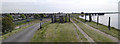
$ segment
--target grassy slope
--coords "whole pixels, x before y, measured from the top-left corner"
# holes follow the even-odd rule
[[[119,31],[120,33],[120,30],[116,29],[112,27],[111,26],[111,30],[109,30],[107,26],[100,24],[98,25],[94,22],[87,22],[85,23],[101,31],[111,35],[117,38],[120,40],[120,38],[118,38],[120,36]],[[83,23],[84,21],[84,19],[78,18],[76,18],[82,21]]]
[[[75,20],[74,19],[72,20],[77,22],[74,23],[78,24],[78,26],[82,29],[83,29],[84,32],[88,34],[91,38],[97,42],[111,42],[113,41],[109,38],[108,38],[101,34],[97,32],[86,26],[85,25],[85,24],[78,22]]]
[[[77,39],[76,32],[76,31],[77,30],[74,26],[72,23],[60,23],[62,24],[58,23],[53,23],[55,24],[50,24],[46,26],[42,29],[36,32],[36,33],[32,39],[32,42],[74,42],[83,41],[87,41],[86,37],[85,39],[84,37],[81,33],[77,31],[77,32],[79,35],[79,39]],[[74,29],[75,29],[76,29],[75,31]]]
[[[24,22],[16,22],[19,24],[15,24],[15,26],[26,25],[24,24],[35,22],[40,22],[40,20],[35,20],[37,19],[33,20],[32,21],[23,23]],[[26,21],[25,19],[24,21]]]

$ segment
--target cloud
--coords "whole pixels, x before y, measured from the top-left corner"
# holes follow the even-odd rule
[[[37,2],[37,0],[2,0],[2,2]]]
[[[87,11],[117,11],[118,9],[117,5],[118,7],[118,1],[120,0],[3,0],[3,6],[4,10],[2,11],[7,12],[57,12],[61,11],[66,12],[71,12],[76,11],[74,12]]]

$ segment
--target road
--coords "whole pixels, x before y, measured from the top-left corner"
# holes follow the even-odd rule
[[[34,34],[39,28],[40,27],[39,23],[36,24],[23,30],[19,32],[18,32],[15,34],[11,36],[4,40],[1,41],[5,42],[30,42],[30,41],[32,38]],[[43,24],[43,23],[42,22],[42,24]]]

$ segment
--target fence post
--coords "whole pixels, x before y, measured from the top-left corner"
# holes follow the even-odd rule
[[[108,27],[109,31],[110,29],[110,20],[111,18],[109,16]]]
[[[67,13],[65,17],[65,22],[67,22]]]
[[[56,13],[54,16],[54,22],[56,22]]]
[[[51,15],[51,18],[53,24],[53,15]]]
[[[91,14],[89,14],[89,22],[91,22],[92,21]]]
[[[97,17],[97,26],[99,22],[99,14]]]
[[[85,15],[85,23],[86,21],[86,13]]]
[[[70,21],[70,13],[69,15],[69,23]]]
[[[40,23],[40,30],[42,28],[41,21]]]

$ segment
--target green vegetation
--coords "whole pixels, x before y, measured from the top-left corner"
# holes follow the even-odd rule
[[[117,38],[120,39],[120,38],[118,38],[120,36],[119,31],[120,33],[120,30],[119,30],[115,28],[111,27],[111,30],[109,30],[107,26],[100,24],[96,25],[98,24],[95,22],[86,22],[86,24],[90,25],[90,26],[99,30],[106,33],[111,35]],[[83,23],[84,21],[84,19],[80,18],[76,18],[82,21]]]
[[[87,24],[101,31],[111,35],[118,38],[118,36],[120,36],[118,32],[120,32],[120,30],[116,29],[112,27],[111,26],[111,30],[108,29],[108,27],[101,24],[98,25],[94,22],[87,22]]]
[[[26,16],[23,14],[22,13],[20,17],[24,19],[26,19]]]
[[[30,25],[25,26],[18,29],[14,29],[13,31],[9,32],[8,33],[1,36],[0,35],[0,40],[5,39],[14,34],[20,31],[22,31],[22,30],[34,25],[35,24],[41,21],[36,20],[31,22],[29,22],[21,25],[25,25],[30,23]]]
[[[40,19],[40,15],[39,14],[35,14],[34,17],[36,19]]]
[[[14,19],[9,13],[7,16],[2,18],[2,30],[3,34],[7,34],[5,33],[10,32],[13,30],[14,30],[15,25],[14,25],[13,21]]]
[[[76,24],[86,33],[95,41],[98,42],[113,42],[112,39],[109,38],[100,33],[95,31],[88,27],[84,24],[75,20],[76,19],[73,19],[71,20],[75,21]]]
[[[28,23],[30,23],[26,21],[28,20],[23,20],[19,22],[14,22],[14,23],[16,26]],[[37,20],[35,19],[31,20],[30,21],[30,22],[35,21]],[[38,21],[39,21],[39,20],[38,19]]]
[[[83,42],[86,42],[88,40],[85,38],[84,37],[82,34],[82,33],[79,32],[77,28],[76,30],[76,27],[71,23],[50,23],[52,24],[47,23],[43,25],[43,28],[37,31],[31,41],[34,42],[81,42],[79,41]]]
[[[39,19],[47,16],[44,15],[42,14],[35,14],[34,17],[35,19]]]
[[[14,18],[9,14],[6,16],[10,18],[8,19],[11,19],[13,22]]]
[[[30,25],[17,29],[13,30],[12,32],[8,32],[7,34],[1,36],[3,40],[4,39],[5,39],[14,34],[20,31],[33,25],[34,24],[30,24]]]
[[[13,22],[12,21],[11,17],[6,17],[2,18],[2,30],[3,34],[6,34],[7,32],[11,32],[14,28],[15,27]]]

